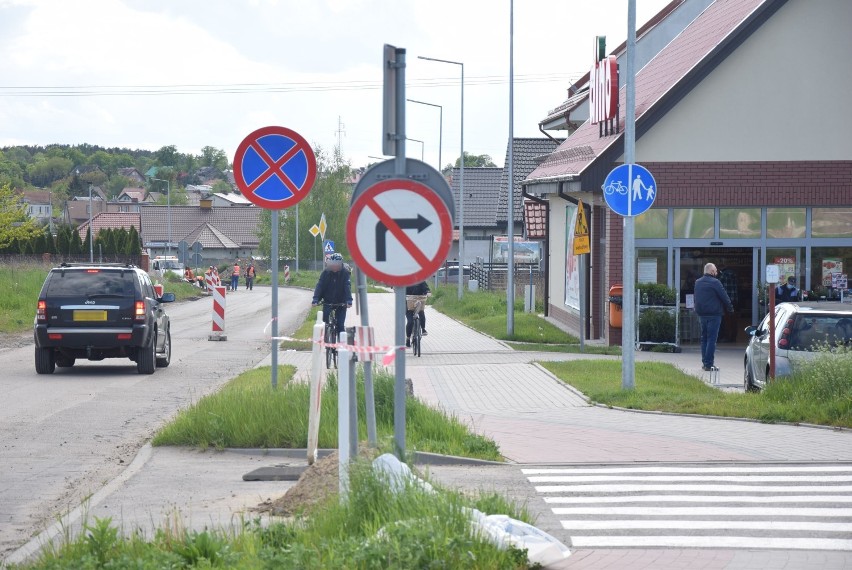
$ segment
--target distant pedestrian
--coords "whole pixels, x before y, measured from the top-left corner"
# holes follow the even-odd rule
[[[252,260],[249,264],[245,271],[246,289],[249,290],[253,290],[253,283],[256,273],[256,271]]]
[[[231,285],[230,289],[233,291],[237,291],[241,269],[240,265],[238,260],[234,265],[232,270],[231,281]]]
[[[796,277],[792,275],[788,277],[786,282],[776,287],[776,303],[791,302],[798,300],[799,292],[795,285],[796,281]]]
[[[707,263],[704,267],[704,275],[695,282],[694,300],[695,310],[699,318],[701,329],[702,366],[704,371],[715,371],[719,370],[714,364],[715,350],[722,318],[727,308],[728,313],[734,311],[731,300],[717,277],[718,270],[713,263]]]

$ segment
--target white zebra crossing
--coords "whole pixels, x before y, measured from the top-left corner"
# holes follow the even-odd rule
[[[521,470],[570,534],[572,546],[582,548],[747,548],[852,551],[852,484],[852,464],[769,465],[765,464],[738,464],[727,466],[689,466],[685,465],[532,468]]]

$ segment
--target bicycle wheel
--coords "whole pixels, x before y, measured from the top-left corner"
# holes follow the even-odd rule
[[[335,350],[334,348],[327,346],[326,349],[326,363],[327,369],[330,369],[335,360],[334,356]],[[324,343],[330,344],[334,342],[334,331],[333,327],[326,325],[324,339]]]
[[[420,318],[415,317],[413,322],[412,339],[412,346],[413,352],[416,357],[420,357],[421,353],[421,346],[422,334],[420,326]]]

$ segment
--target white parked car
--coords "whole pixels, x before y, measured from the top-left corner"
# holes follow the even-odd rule
[[[791,375],[798,365],[814,357],[816,351],[819,347],[843,344],[849,346],[852,342],[852,304],[835,302],[789,302],[776,305],[775,339],[770,339],[769,316],[768,314],[758,326],[750,326],[745,329],[750,338],[744,357],[744,386],[747,391],[754,391],[764,387],[769,375],[770,364],[769,353],[770,342],[775,342],[775,377]]]

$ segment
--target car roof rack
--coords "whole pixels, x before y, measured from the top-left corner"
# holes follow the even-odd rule
[[[130,263],[110,263],[66,262],[62,262],[58,267],[64,268],[77,267],[106,267],[129,268],[135,268],[136,266]]]

